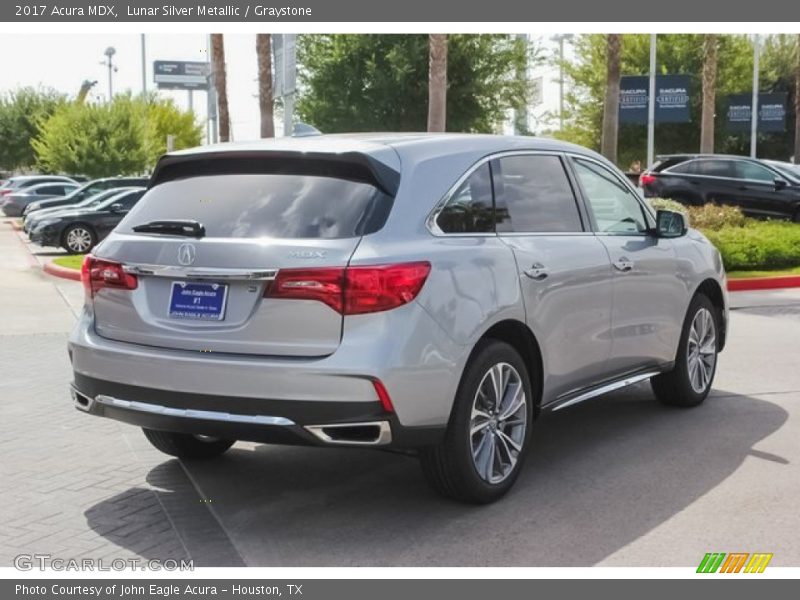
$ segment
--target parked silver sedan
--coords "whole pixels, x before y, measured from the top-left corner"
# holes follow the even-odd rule
[[[413,450],[419,454],[425,475],[440,493],[461,501],[486,503],[510,490],[530,449],[534,422],[541,410],[558,410],[649,378],[657,398],[665,404],[685,407],[699,405],[709,393],[728,327],[725,276],[719,252],[678,213],[651,210],[615,166],[589,150],[557,141],[484,135],[364,134],[229,144],[170,154],[160,160],[147,193],[83,266],[88,303],[68,342],[74,370],[73,398],[77,409],[140,426],[157,449],[185,459],[211,458],[224,452],[237,440]]]

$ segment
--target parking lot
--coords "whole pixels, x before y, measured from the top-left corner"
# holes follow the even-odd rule
[[[139,430],[113,421],[91,418],[73,409],[67,388],[71,377],[65,342],[84,295],[80,284],[42,274],[40,261],[8,222],[0,222],[0,276],[3,282],[0,304],[0,395],[5,433],[0,440],[0,473],[6,490],[3,522],[0,526],[0,565],[9,566],[17,554],[42,552],[64,557],[193,558],[198,566],[696,566],[706,552],[774,552],[773,567],[800,564],[800,370],[800,290],[734,293],[729,343],[720,360],[714,392],[701,407],[689,411],[657,405],[645,384],[542,417],[537,426],[532,454],[516,487],[504,500],[486,507],[462,506],[439,498],[426,484],[414,457],[360,450],[275,447],[241,443],[223,457],[207,463],[182,463],[153,451]]]

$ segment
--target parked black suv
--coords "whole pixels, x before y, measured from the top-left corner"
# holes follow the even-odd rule
[[[746,214],[757,217],[788,218],[800,223],[800,174],[794,170],[794,164],[765,161],[738,156],[690,154],[660,156],[652,167],[641,175],[640,184],[646,196],[668,198],[689,205],[701,205],[709,202],[737,206]]]

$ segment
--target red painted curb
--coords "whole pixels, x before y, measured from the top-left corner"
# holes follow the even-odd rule
[[[62,278],[76,281],[80,281],[81,278],[80,271],[56,265],[49,261],[44,263],[43,268],[42,266],[43,271],[51,275]]]
[[[729,291],[749,291],[800,287],[800,275],[797,276],[792,275],[788,276],[762,277],[729,279],[727,283],[727,287]]]

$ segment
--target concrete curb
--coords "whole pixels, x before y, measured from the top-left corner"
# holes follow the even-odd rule
[[[81,281],[81,276],[79,270],[63,267],[55,264],[50,261],[46,261],[42,267],[43,271],[53,276],[76,281]]]
[[[727,283],[727,287],[729,291],[751,291],[800,287],[800,275],[791,275],[787,276],[763,277],[729,279]]]

